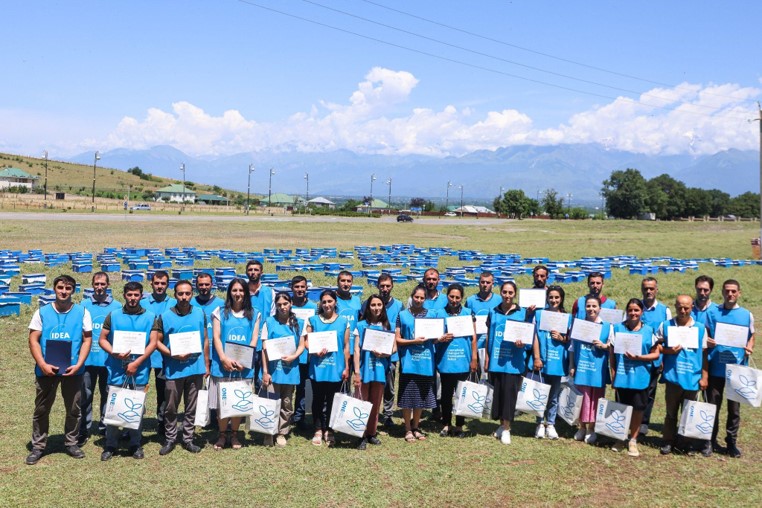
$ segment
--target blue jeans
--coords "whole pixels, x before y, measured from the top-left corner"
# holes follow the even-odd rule
[[[546,423],[549,425],[555,425],[558,409],[558,402],[561,390],[561,376],[542,375],[542,383],[550,385],[550,390],[544,418],[537,417],[536,422],[538,423]],[[539,377],[535,374],[534,379],[539,381]]]
[[[118,449],[118,442],[122,433],[119,427],[107,425],[105,430],[106,448]],[[129,446],[132,448],[140,447],[142,440],[143,419],[141,418],[139,429],[124,429],[129,437]],[[145,391],[145,385],[134,385],[130,384],[127,388],[134,390],[141,391]],[[145,406],[143,409],[143,413],[145,413]]]
[[[99,399],[100,419],[98,425],[98,431],[100,435],[104,434],[106,427],[103,422],[103,419],[108,391],[107,377],[108,373],[106,367],[94,366],[86,366],[84,370],[81,393],[81,418],[79,428],[79,438],[81,439],[89,436],[91,427],[93,420],[93,406],[96,384],[98,389],[100,400]]]

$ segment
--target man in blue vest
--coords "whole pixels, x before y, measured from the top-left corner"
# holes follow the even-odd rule
[[[466,307],[471,310],[477,322],[477,328],[483,327],[486,331],[486,319],[490,311],[501,302],[500,298],[495,296],[493,291],[494,283],[494,275],[489,271],[485,271],[480,274],[479,281],[479,292],[468,297],[466,301]],[[477,333],[477,347],[479,351],[479,374],[483,373],[487,333]]]
[[[709,310],[715,305],[711,300],[711,294],[713,290],[714,282],[712,277],[705,275],[700,275],[695,280],[694,284],[696,295],[692,311],[692,317],[698,322],[706,324],[706,317]]]
[[[336,291],[338,298],[336,305],[336,312],[341,315],[345,316],[349,322],[351,327],[350,332],[351,334],[354,330],[361,310],[362,304],[360,297],[351,293],[353,285],[353,276],[349,271],[343,270],[337,275],[337,287]],[[353,351],[350,350],[350,355],[353,355]]]
[[[275,315],[275,308],[274,299],[275,293],[272,287],[262,285],[261,278],[263,271],[263,264],[257,260],[248,260],[246,267],[246,272],[248,279],[248,287],[252,306],[261,313],[263,323],[270,316]],[[255,354],[253,363],[254,373],[254,381],[255,391],[259,391],[260,386],[261,354]]]
[[[224,301],[213,294],[213,285],[212,276],[205,272],[199,272],[196,277],[195,283],[197,294],[191,300],[191,305],[201,309],[205,314],[207,325],[207,335],[211,345],[213,340],[212,315],[215,309],[224,306]],[[210,419],[209,424],[206,428],[211,428],[216,429],[217,425],[217,410],[213,408],[210,412]]]
[[[547,282],[549,274],[549,269],[544,265],[536,265],[533,270],[533,289],[547,289]]]
[[[603,295],[604,277],[602,273],[598,272],[592,272],[588,274],[587,282],[589,293],[587,296],[582,296],[575,301],[572,308],[572,315],[578,319],[585,319],[586,314],[585,305],[588,296],[594,296],[600,299],[601,303],[601,308],[612,309],[616,308],[616,302]]]
[[[49,424],[49,417],[59,385],[63,396],[66,415],[64,430],[65,434],[65,449],[67,454],[76,459],[84,458],[84,453],[77,444],[81,414],[80,403],[84,365],[91,346],[92,334],[92,322],[89,312],[81,305],[73,304],[71,297],[77,284],[70,275],[60,275],[54,279],[55,301],[36,310],[29,325],[29,348],[35,363],[35,380],[36,392],[32,434],[32,449],[25,461],[28,465],[35,465],[43,455],[47,443]]]
[[[140,303],[142,307],[158,316],[170,308],[176,305],[178,302],[167,294],[169,279],[167,271],[159,270],[154,272],[151,278],[151,283],[152,293],[143,298]],[[162,355],[158,349],[155,349],[150,358],[150,365],[153,370],[155,378],[156,398],[156,405],[157,411],[156,416],[157,434],[162,437],[164,433],[164,412],[166,407],[165,392],[165,379],[163,373],[163,362]]]
[[[91,280],[93,291],[92,295],[83,301],[82,305],[89,311],[92,321],[94,339],[88,356],[85,362],[81,400],[81,418],[77,445],[82,448],[88,441],[90,434],[90,429],[93,419],[93,404],[96,385],[99,393],[99,412],[98,433],[104,436],[106,429],[103,420],[108,389],[106,362],[107,355],[100,347],[98,339],[103,321],[110,312],[121,307],[107,291],[110,284],[109,275],[103,271],[94,273]]]
[[[662,322],[672,319],[671,311],[668,307],[657,300],[658,290],[658,281],[653,277],[647,277],[642,280],[641,285],[642,300],[644,308],[641,318],[642,322],[650,326],[656,331]],[[651,369],[651,376],[648,388],[648,403],[643,415],[639,431],[640,435],[647,436],[652,411],[657,391],[659,375],[662,371],[661,357],[653,363],[653,369]]]
[[[706,393],[708,402],[717,406],[717,411],[712,436],[711,445],[714,450],[727,453],[732,458],[741,458],[741,452],[737,445],[737,438],[740,425],[740,403],[735,401],[727,400],[726,441],[727,448],[721,448],[717,443],[717,438],[719,427],[720,410],[722,405],[726,378],[726,366],[732,364],[747,365],[749,358],[753,353],[755,338],[754,318],[750,311],[737,304],[741,294],[741,287],[738,281],[731,279],[724,281],[722,288],[723,304],[712,307],[707,314],[706,326],[709,334],[708,344],[709,348],[709,381]],[[720,345],[715,341],[719,338],[718,327],[722,324],[745,328],[748,338],[745,348]]]
[[[178,436],[177,415],[180,399],[184,400],[184,415],[181,440],[183,448],[192,453],[199,453],[202,448],[193,443],[195,413],[198,391],[203,388],[203,377],[209,375],[210,368],[209,343],[206,333],[206,319],[203,310],[192,306],[190,302],[193,296],[193,287],[190,281],[182,280],[176,283],[174,291],[177,304],[156,318],[155,330],[159,333],[157,347],[163,356],[163,372],[166,379],[165,444],[160,450],[159,455],[166,455],[174,450]]]
[[[299,358],[299,363],[300,381],[296,389],[294,408],[292,419],[293,424],[301,431],[307,431],[308,427],[305,420],[306,408],[306,386],[309,376],[308,353],[307,348]],[[304,276],[298,275],[292,278],[290,285],[292,293],[292,312],[300,319],[306,322],[310,317],[315,315],[317,311],[317,307],[316,303],[311,301],[307,298],[308,282]]]

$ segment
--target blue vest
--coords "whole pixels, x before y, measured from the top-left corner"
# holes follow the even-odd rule
[[[587,296],[583,296],[577,299],[577,312],[574,317],[581,319],[586,319],[586,311],[585,307]],[[616,309],[616,302],[612,299],[608,298],[603,303],[602,301],[601,308],[612,309]]]
[[[627,359],[624,354],[616,354],[616,373],[613,386],[617,388],[640,390],[648,387],[652,368],[652,362],[647,362],[636,360]],[[614,327],[614,333],[629,333],[641,335],[641,355],[648,355],[653,345],[653,341],[654,331],[652,327],[644,323],[639,331],[632,331],[628,330],[624,323],[617,323]]]
[[[358,322],[357,326],[357,330],[359,337],[359,344],[361,349],[360,354],[360,373],[363,383],[376,382],[385,383],[386,379],[386,373],[389,368],[390,362],[390,357],[378,358],[370,351],[362,350],[365,331],[367,329],[384,330],[383,326],[379,324],[370,325],[364,320]]]
[[[344,316],[340,315],[331,323],[324,323],[318,315],[310,317],[309,322],[313,332],[329,331],[332,330],[336,331],[338,346],[338,351],[334,353],[329,353],[321,358],[314,354],[309,355],[309,375],[311,380],[319,382],[340,382],[342,374],[346,367],[344,352],[345,339],[345,335],[348,325],[348,321]]]
[[[268,357],[268,371],[272,378],[272,382],[277,384],[292,385],[298,385],[300,382],[299,361],[297,360],[287,364],[280,359],[273,359]],[[273,339],[291,336],[293,337],[296,349],[299,347],[300,335],[303,325],[303,321],[297,318],[297,326],[296,330],[292,329],[288,324],[281,324],[274,315],[267,318],[266,322],[267,330],[267,335],[264,339]]]
[[[663,354],[663,377],[666,382],[672,383],[678,385],[684,389],[690,391],[699,390],[699,382],[702,376],[703,358],[703,347],[706,329],[703,323],[694,321],[692,326],[698,329],[698,342],[699,346],[696,350],[681,348],[677,354]],[[662,323],[662,335],[667,345],[668,343],[668,333],[669,326],[678,326],[673,318],[672,320]]]
[[[469,372],[472,355],[472,336],[461,336],[453,338],[450,342],[435,343],[435,358],[437,369],[440,373],[460,373]],[[471,310],[465,307],[461,307],[460,313],[451,315],[444,309],[439,309],[434,312],[435,317],[445,318],[456,316],[472,316]]]
[[[508,315],[504,314],[496,308],[490,311],[488,319],[489,324],[487,346],[489,353],[489,372],[519,374],[525,374],[526,367],[525,351],[531,350],[532,344],[528,344],[521,348],[516,347],[514,342],[502,340],[506,321],[510,320],[522,322],[526,321],[526,309],[522,308]]]
[[[440,292],[436,298],[432,299],[426,299],[423,304],[423,307],[428,310],[438,310],[443,309],[447,306],[448,302],[447,296]]]
[[[203,351],[205,342],[205,316],[202,310],[191,306],[191,312],[184,316],[179,316],[170,309],[162,313],[163,331],[163,343],[171,350],[171,343],[170,334],[199,331],[202,353],[191,355],[186,361],[181,361],[176,358],[169,356],[164,357],[163,371],[166,379],[177,379],[206,373]]]
[[[153,312],[156,316],[160,316],[166,311],[177,304],[177,299],[167,296],[162,302],[155,301],[153,294],[150,294],[140,300],[140,305],[148,311]],[[162,368],[163,364],[163,356],[157,348],[150,357],[151,368]]]
[[[235,317],[231,312],[229,316],[225,317],[224,309],[220,309],[220,341],[224,350],[227,343],[232,343],[250,346],[253,339],[254,327],[259,316],[258,312],[254,308],[251,321],[244,317]],[[233,376],[245,379],[253,379],[254,370],[245,368],[239,373],[225,371],[214,347],[210,343],[211,375],[224,378]]]
[[[312,302],[313,301],[306,300],[305,304],[301,307],[294,305],[291,308],[311,309],[315,310],[315,313],[317,313],[317,307],[316,303]],[[299,358],[299,363],[305,365],[308,363],[308,351],[306,347],[302,353]]]
[[[205,305],[197,301],[198,296],[191,298],[191,305],[204,311],[207,322],[207,337],[213,337],[212,313],[217,308],[224,308],[224,301],[214,295],[212,295]]]
[[[712,303],[703,310],[699,310],[694,303],[691,313],[691,317],[697,322],[706,325],[706,321],[708,313],[714,308],[719,305],[715,303]]]
[[[42,326],[40,341],[41,350],[44,359],[46,353],[48,340],[66,341],[71,343],[71,365],[75,365],[78,361],[79,355],[83,340],[83,331],[82,331],[85,308],[81,305],[74,303],[68,312],[59,314],[54,308],[54,303],[44,306],[39,309]],[[35,372],[36,376],[43,376],[42,372],[38,366],[35,366]],[[74,374],[80,376],[83,372],[82,368]],[[62,376],[64,372],[59,369],[57,375]]]
[[[360,298],[356,296],[352,296],[349,300],[345,300],[339,297],[336,302],[336,308],[335,312],[346,319],[350,326],[350,332],[353,332],[357,323],[362,305]],[[353,339],[350,334],[351,347],[350,345],[350,355],[354,355],[353,343]]]
[[[474,316],[486,316],[494,307],[500,303],[500,298],[495,298],[493,293],[490,293],[490,297],[487,301],[482,299],[476,294],[468,297],[466,301],[466,306],[473,312]],[[482,334],[477,334],[477,348],[481,349],[486,347],[487,335],[486,333]]]
[[[422,344],[404,345],[398,346],[400,355],[400,368],[402,373],[407,374],[412,374],[424,376],[434,376],[434,341],[430,340]],[[400,330],[401,338],[410,340],[414,338],[415,322],[415,318],[408,310],[404,310],[399,314]]]
[[[145,343],[147,347],[150,341],[150,335],[155,319],[155,314],[149,311],[136,315],[125,314],[123,308],[119,308],[111,313],[111,328],[108,335],[108,342],[113,345],[114,335],[114,331],[142,332],[145,333]],[[108,385],[121,386],[126,381],[125,369],[128,363],[133,361],[140,356],[136,355],[131,355],[129,360],[122,361],[110,355],[107,356],[106,365],[108,372]],[[134,377],[136,386],[143,386],[148,384],[150,375],[150,360],[146,360],[141,363]]]
[[[403,309],[402,303],[398,300],[391,298],[386,307],[387,316],[391,329],[391,331],[395,331],[396,322],[399,314]],[[388,360],[391,362],[399,362],[399,351],[394,351],[391,356]]]
[[[540,356],[543,363],[542,373],[546,375],[559,376],[564,376],[568,375],[568,343],[553,340],[549,331],[540,330],[539,326],[543,312],[551,312],[553,311],[538,309],[535,314],[535,331],[537,338],[540,351]],[[566,335],[571,324],[571,317],[570,315],[566,330],[559,330],[559,333]]]
[[[748,360],[745,357],[745,349],[721,345],[717,345],[709,350],[709,375],[716,377],[726,377],[726,364],[737,364],[746,365]],[[708,328],[710,337],[714,338],[717,323],[722,323],[741,326],[750,327],[751,323],[751,315],[750,311],[742,307],[728,310],[722,305],[716,305],[710,310],[707,315],[706,327]],[[751,338],[751,332],[749,329],[749,334],[747,340]]]
[[[645,324],[649,325],[655,331],[661,323],[667,320],[667,306],[657,301],[655,307],[650,310],[647,307],[642,314],[641,321]],[[657,359],[653,361],[653,367],[658,368],[661,366],[662,362],[661,354]]]
[[[92,345],[88,356],[85,361],[85,366],[90,366],[105,367],[108,355],[100,348],[99,341],[103,322],[108,314],[122,307],[120,303],[114,300],[105,306],[98,305],[88,298],[82,302],[83,307],[89,311],[92,321]]]
[[[252,306],[265,318],[271,316],[273,309],[272,305],[273,301],[273,290],[268,286],[260,285],[259,289],[255,295],[250,295]]]
[[[602,388],[610,383],[610,376],[608,366],[608,350],[604,349],[600,349],[591,344],[583,342],[577,340],[573,340],[573,345],[575,368],[574,383],[580,386],[586,386]],[[608,343],[610,330],[610,326],[606,323],[604,323],[601,330],[601,334],[599,340],[604,344]]]

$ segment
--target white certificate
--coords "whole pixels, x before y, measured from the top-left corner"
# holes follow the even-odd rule
[[[245,368],[251,369],[253,366],[253,357],[255,352],[255,348],[243,344],[231,343],[225,343],[224,350],[227,357],[241,365]]]
[[[543,310],[540,316],[539,330],[550,332],[554,330],[565,335],[568,331],[569,321],[569,314],[565,313],[549,311],[550,310]]]
[[[268,339],[264,341],[264,347],[266,348],[269,360],[272,361],[278,360],[285,356],[292,356],[296,351],[295,336],[286,336],[284,337]],[[333,332],[334,341],[336,336],[335,332]],[[335,347],[333,351],[337,351]]]
[[[465,336],[470,337],[474,335],[475,331],[473,318],[469,315],[464,315],[466,316],[445,317],[447,332],[452,333],[454,337],[463,337]]]
[[[296,317],[305,321],[316,314],[315,309],[308,308],[304,308],[292,307],[292,311]]]
[[[120,354],[128,352],[135,355],[142,355],[145,353],[146,341],[146,332],[114,330],[113,342],[112,349],[114,354]]]
[[[487,322],[488,314],[482,315],[475,315],[475,329],[477,334],[488,334]]]
[[[633,355],[640,355],[642,352],[642,345],[643,337],[639,334],[620,332],[616,332],[614,340],[614,354],[622,354],[629,353]]]
[[[742,326],[723,323],[717,323],[715,328],[714,339],[717,344],[732,347],[745,348],[747,344],[749,336],[749,328]]]
[[[534,334],[534,324],[520,321],[506,320],[503,335],[503,341],[514,342],[520,341],[524,344],[530,344],[533,342]]]
[[[395,333],[387,331],[372,329],[369,328],[365,330],[362,347],[362,350],[373,351],[384,354],[391,355],[395,338]]]
[[[615,324],[620,323],[624,321],[624,311],[620,309],[611,309],[601,308],[599,314],[600,319],[606,323]]]
[[[437,339],[444,335],[444,319],[440,318],[416,318],[414,328],[414,338],[418,338],[422,337],[428,339]]]
[[[307,333],[307,338],[309,346],[309,352],[314,354],[326,349],[328,353],[338,352],[338,342],[336,330],[330,330],[328,331]]]
[[[190,354],[197,354],[202,352],[201,335],[199,331],[192,331],[188,332],[169,334],[171,356],[175,357]]]
[[[595,340],[600,340],[602,328],[602,324],[589,321],[583,319],[575,318],[573,324],[571,334],[571,338],[582,342],[591,343]]]
[[[673,348],[680,344],[683,348],[690,349],[699,349],[698,336],[699,329],[693,326],[668,326],[667,330],[668,340],[667,346]]]
[[[546,302],[546,290],[544,289],[526,288],[528,289],[523,288],[519,290],[519,306],[526,308],[534,306],[539,309],[544,309]]]

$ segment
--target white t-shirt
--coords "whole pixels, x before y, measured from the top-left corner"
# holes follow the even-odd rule
[[[28,327],[31,330],[38,331],[42,331],[43,325],[39,309],[35,311]],[[82,332],[92,332],[92,319],[90,314],[88,310],[84,309]],[[51,303],[55,312],[61,314],[58,310],[54,303]],[[72,306],[69,310],[62,314],[68,313],[74,307]]]

